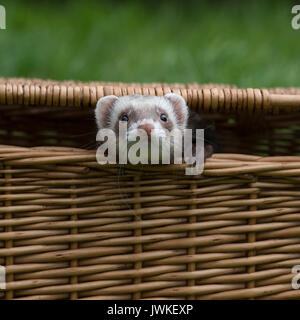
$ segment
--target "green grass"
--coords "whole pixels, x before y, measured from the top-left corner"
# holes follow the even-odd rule
[[[29,77],[50,78],[59,80],[68,79],[87,81],[92,80],[138,82],[162,81],[167,82],[233,83],[245,87],[300,86],[299,58],[300,46],[300,30],[291,29],[291,3],[285,0],[279,1],[149,1],[61,1],[41,2],[9,0],[0,2],[6,7],[7,17],[7,30],[0,30],[0,77]]]

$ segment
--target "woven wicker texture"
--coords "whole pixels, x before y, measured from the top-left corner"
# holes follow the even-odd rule
[[[300,92],[296,89],[240,89],[218,85],[144,84],[84,83],[15,79],[1,79],[0,84],[0,243],[0,265],[6,266],[6,290],[0,290],[0,298],[5,299],[275,299],[300,299],[300,290],[293,290],[291,284],[293,276],[292,267],[300,264],[300,155]],[[90,142],[94,140],[93,119],[93,106],[98,98],[106,94],[121,94],[134,93],[163,94],[171,91],[182,93],[193,108],[203,111],[216,127],[223,150],[206,161],[204,174],[200,176],[185,176],[184,165],[146,166],[99,166],[95,160],[95,151],[87,150]]]
[[[212,84],[201,85],[194,83],[185,85],[181,84],[162,84],[158,83],[142,84],[132,83],[134,84],[97,82],[85,83],[69,81],[63,82],[16,79],[0,79],[0,104],[8,104],[60,106],[94,106],[97,100],[103,96],[113,94],[118,96],[131,94],[162,95],[170,92],[174,92],[182,95],[185,99],[190,107],[196,110],[208,112],[224,111],[229,112],[246,110],[250,112],[259,111],[267,112],[272,111],[276,113],[282,109],[299,108],[300,102],[300,91],[294,88],[288,89],[279,88],[274,90],[260,89],[238,89],[233,86],[229,86]]]

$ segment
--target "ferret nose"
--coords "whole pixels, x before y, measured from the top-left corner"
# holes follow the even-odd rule
[[[150,136],[151,134],[151,130],[155,129],[153,128],[155,127],[151,124],[147,123],[148,124],[143,124],[138,126],[138,129],[142,129],[146,131],[147,135]]]

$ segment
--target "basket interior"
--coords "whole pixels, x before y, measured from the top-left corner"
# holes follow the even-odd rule
[[[95,148],[95,143],[96,129],[94,117],[94,109],[91,107],[60,107],[38,106],[12,105],[0,105],[0,144],[31,147],[38,146],[62,146],[75,147],[85,149],[91,149]],[[220,152],[227,153],[236,153],[258,155],[263,156],[300,155],[300,112],[296,111],[291,113],[274,114],[250,113],[246,111],[237,113],[207,113],[202,115],[208,120],[208,124],[215,127]]]

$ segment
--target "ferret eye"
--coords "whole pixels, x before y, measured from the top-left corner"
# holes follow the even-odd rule
[[[129,118],[126,114],[122,116],[121,120],[124,121],[128,121],[129,119]]]
[[[165,114],[161,114],[160,117],[161,120],[165,122],[167,121],[167,116]]]

